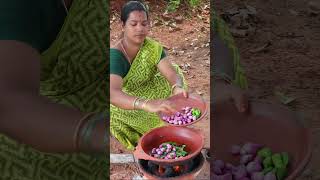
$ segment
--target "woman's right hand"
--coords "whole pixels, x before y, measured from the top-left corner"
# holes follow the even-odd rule
[[[147,101],[145,105],[144,105],[142,109],[148,112],[155,113],[160,113],[160,112],[168,114],[173,113],[177,111],[172,103],[171,104],[168,100],[162,99],[158,99],[160,100],[151,100]]]
[[[224,81],[217,80],[215,84],[214,85],[214,90],[213,94],[214,98],[214,101],[219,101],[232,100],[237,108],[239,112],[244,112],[248,110],[249,103],[248,98],[244,90],[240,89],[240,88],[230,84],[228,84]]]

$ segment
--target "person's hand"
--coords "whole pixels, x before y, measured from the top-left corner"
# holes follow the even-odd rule
[[[160,113],[160,112],[168,114],[173,113],[175,113],[177,111],[172,103],[171,103],[167,100],[149,100],[151,101],[147,101],[143,106],[142,104],[142,109],[148,112],[155,113]]]
[[[218,80],[214,85],[214,90],[213,94],[214,98],[214,101],[219,101],[232,100],[237,108],[239,112],[243,112],[247,111],[249,105],[248,98],[244,91],[240,88],[230,84],[228,84],[224,81],[222,81]]]
[[[173,90],[172,95],[174,95],[182,93],[184,97],[188,98],[188,91],[180,87],[176,86]]]

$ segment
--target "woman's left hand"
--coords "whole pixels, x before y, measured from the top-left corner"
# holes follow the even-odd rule
[[[184,97],[188,98],[188,91],[180,87],[176,86],[173,90],[172,95],[174,95],[178,94],[183,93]]]

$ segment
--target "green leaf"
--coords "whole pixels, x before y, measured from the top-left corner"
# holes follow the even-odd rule
[[[287,152],[282,152],[281,155],[282,161],[284,166],[287,167],[287,166],[289,162],[289,156]]]
[[[283,167],[284,168],[276,168],[276,172],[277,180],[284,180],[287,175],[287,169]]]
[[[268,173],[273,170],[273,167],[267,167],[269,168],[264,168],[264,170],[262,171],[264,175]]]
[[[266,148],[261,148],[263,149],[259,150],[257,154],[259,154],[257,155],[263,159],[271,156],[272,156],[272,152],[270,148],[264,147]]]
[[[277,168],[281,168],[285,167],[282,161],[282,157],[281,154],[277,153],[275,154],[273,154],[272,157],[272,161],[275,167]]]
[[[272,162],[272,158],[271,157],[267,157],[263,160],[263,164],[264,168],[268,168],[273,166]]]

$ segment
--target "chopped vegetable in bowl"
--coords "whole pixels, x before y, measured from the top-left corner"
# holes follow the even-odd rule
[[[238,145],[232,145],[230,151],[231,154],[239,158],[239,165],[237,166],[233,165],[229,163],[226,163],[221,160],[214,160],[213,165],[213,175],[214,179],[219,180],[282,180],[286,179],[289,162],[289,156],[287,152],[275,153],[269,148],[261,145],[248,142],[242,146]]]
[[[177,159],[181,157],[184,157],[189,154],[183,149],[187,146],[185,145],[178,145],[174,142],[164,142],[166,143],[162,143],[158,148],[153,148],[150,154],[152,156],[161,159]]]
[[[201,117],[201,112],[199,109],[195,108],[188,107],[184,107],[181,112],[177,112],[174,114],[170,116],[163,116],[162,119],[171,124],[178,125],[183,125],[191,123]]]

